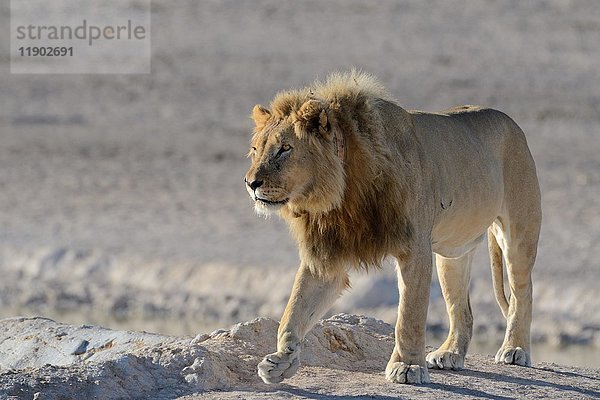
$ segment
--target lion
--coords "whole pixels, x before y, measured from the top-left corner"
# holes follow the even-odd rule
[[[395,346],[385,370],[387,380],[398,383],[426,383],[430,381],[428,369],[462,369],[471,337],[473,322],[468,290],[471,264],[475,249],[487,233],[495,296],[507,322],[505,338],[495,357],[497,363],[530,366],[530,328],[532,316],[532,270],[536,256],[541,220],[540,192],[535,165],[522,130],[511,118],[497,110],[472,106],[464,106],[437,113],[404,110],[375,78],[363,72],[351,71],[335,74],[304,89],[280,92],[273,100],[269,109],[256,104],[252,113],[255,124],[250,150],[251,166],[245,176],[246,187],[259,215],[277,214],[286,221],[299,248],[300,264],[278,331],[276,352],[266,356],[258,366],[258,374],[265,383],[277,383],[292,376],[298,369],[302,342],[307,333],[349,285],[348,272],[352,269],[377,268],[388,255],[396,258],[400,297],[395,336]],[[438,349],[425,355],[426,320],[433,267],[433,254],[450,323],[448,337]],[[506,266],[510,291],[509,301],[504,295],[503,261]]]

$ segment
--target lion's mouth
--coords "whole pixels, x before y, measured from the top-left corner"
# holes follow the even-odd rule
[[[269,205],[283,205],[287,203],[289,199],[286,199],[278,201],[273,201],[258,197],[257,197],[254,199],[258,202],[260,202]]]

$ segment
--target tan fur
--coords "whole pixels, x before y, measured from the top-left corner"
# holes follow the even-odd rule
[[[534,165],[522,131],[510,118],[498,111],[471,106],[464,106],[436,114],[405,110],[396,104],[378,81],[366,74],[354,71],[334,75],[307,88],[279,93],[267,109],[257,105],[252,113],[256,124],[250,153],[252,165],[246,175],[247,188],[260,214],[277,213],[287,222],[299,248],[301,266],[278,332],[278,352],[266,357],[259,366],[259,375],[267,382],[277,382],[291,375],[298,366],[300,344],[306,334],[348,284],[347,270],[354,268],[378,267],[385,256],[397,258],[399,285],[401,293],[395,347],[386,371],[387,378],[394,382],[418,383],[428,381],[427,367],[461,369],[471,336],[472,319],[468,296],[469,271],[474,249],[489,228],[494,281],[498,300],[507,318],[507,337],[497,356],[498,362],[529,365],[529,328],[531,320],[531,276],[541,219],[539,190]],[[450,331],[447,341],[425,359],[424,350],[425,324],[432,267],[432,252],[436,253],[438,272],[450,319]],[[505,257],[511,291],[510,304],[504,297],[502,278],[502,253]]]

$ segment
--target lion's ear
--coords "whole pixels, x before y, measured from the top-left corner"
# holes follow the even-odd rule
[[[320,101],[312,99],[304,103],[300,108],[298,112],[299,117],[303,120],[307,130],[319,132],[324,137],[329,140],[331,137],[331,125],[330,125],[326,109],[326,105]]]
[[[256,130],[259,131],[263,129],[271,115],[271,113],[269,110],[258,104],[254,106],[252,113],[252,118],[254,121],[256,126]]]

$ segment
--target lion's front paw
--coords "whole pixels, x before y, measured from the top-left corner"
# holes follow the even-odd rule
[[[511,364],[530,367],[531,365],[531,359],[529,353],[520,347],[504,346],[500,348],[495,357],[495,362],[498,363]]]
[[[439,349],[430,353],[426,357],[428,368],[439,369],[448,369],[459,370],[464,367],[464,357],[457,353],[451,351]]]
[[[283,352],[278,352],[267,355],[258,365],[258,374],[265,383],[279,383],[283,381],[283,379],[293,376],[299,367],[299,350],[290,350],[291,351]]]
[[[386,379],[391,382],[396,383],[407,383],[411,384],[428,383],[430,382],[429,375],[427,368],[419,365],[412,365],[401,362],[396,362],[388,365],[386,369]]]

